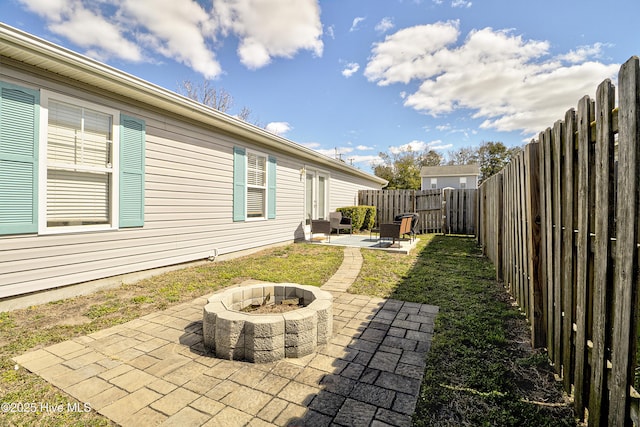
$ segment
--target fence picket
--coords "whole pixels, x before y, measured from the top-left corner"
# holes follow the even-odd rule
[[[592,337],[593,347],[591,361],[591,384],[589,396],[589,425],[594,426],[606,425],[607,400],[602,398],[606,390],[606,363],[609,357],[606,350],[611,346],[606,331],[610,326],[606,308],[608,299],[611,294],[610,286],[612,282],[611,241],[612,231],[613,204],[614,138],[612,120],[615,103],[615,92],[611,81],[607,80],[598,87],[596,101],[596,112],[597,116],[596,129],[595,174],[595,199],[594,260],[593,264],[594,274],[594,284],[605,284],[601,286],[594,286],[593,299],[593,322]]]
[[[561,141],[564,130],[564,123],[558,120],[553,127],[551,137],[552,163],[552,213],[552,230],[553,234],[552,257],[552,280],[550,284],[553,297],[553,326],[554,330],[553,335],[553,362],[554,368],[557,374],[561,374],[562,347],[561,345],[562,337],[562,309],[561,286],[557,286],[561,281],[561,211],[562,207],[561,200],[561,180],[560,176],[561,166]]]
[[[637,301],[637,284],[638,202],[637,198],[640,155],[638,151],[640,147],[640,67],[638,57],[633,57],[622,66],[618,77],[619,91],[619,134],[618,195],[616,209],[616,259],[614,281],[614,293],[613,297],[615,308],[613,312],[612,361],[608,423],[612,426],[623,426],[629,417],[629,385],[633,378],[634,360],[635,356]]]

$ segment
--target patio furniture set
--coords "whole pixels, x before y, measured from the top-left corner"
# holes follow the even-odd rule
[[[330,242],[331,233],[335,230],[338,235],[341,230],[349,230],[350,236],[353,232],[352,219],[347,217],[343,217],[341,212],[331,212],[329,215],[329,221],[320,219],[316,220],[309,218],[311,227],[311,240],[313,240],[313,233],[320,233],[328,235],[328,241]]]
[[[373,241],[373,233],[378,233],[378,240],[387,239],[392,239],[392,245],[399,239],[404,238],[415,239],[417,232],[417,226],[419,219],[418,215],[414,213],[404,213],[394,217],[393,223],[382,223],[370,230],[370,237]],[[327,235],[330,243],[331,234],[335,229],[337,234],[342,230],[349,230],[350,236],[353,231],[353,227],[351,218],[343,217],[341,212],[333,212],[329,214],[329,220],[314,220],[310,218],[311,232],[311,241],[315,233],[319,233]]]

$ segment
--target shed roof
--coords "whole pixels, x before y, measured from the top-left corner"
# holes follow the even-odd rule
[[[142,102],[156,110],[160,109],[218,129],[224,132],[267,147],[278,149],[295,155],[301,158],[340,170],[348,174],[361,177],[385,186],[388,181],[357,168],[319,153],[311,149],[246,122],[120,70],[0,22],[0,58],[8,63],[25,64],[45,70],[104,91],[126,97],[134,101]]]
[[[478,164],[471,164],[469,165],[456,165],[434,166],[425,166],[421,168],[420,177],[434,177],[457,176],[466,176],[473,175],[480,176],[480,168]]]

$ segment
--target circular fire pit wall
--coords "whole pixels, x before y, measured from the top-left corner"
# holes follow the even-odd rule
[[[311,286],[287,283],[285,284],[259,284],[229,289],[210,297],[204,309],[203,320],[204,345],[213,351],[217,357],[230,360],[245,360],[257,363],[269,362],[285,358],[297,358],[313,353],[318,345],[326,344],[331,337],[333,328],[332,297],[330,293]],[[280,304],[283,300],[298,299],[302,308],[276,314],[258,314],[241,311],[250,306]]]

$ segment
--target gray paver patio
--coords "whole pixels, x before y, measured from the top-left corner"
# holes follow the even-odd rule
[[[345,292],[356,278],[363,261],[359,248],[346,247],[342,266],[323,287],[334,295],[334,334],[329,344],[319,347],[316,353],[297,359],[288,359],[262,364],[217,359],[205,351],[202,339],[202,310],[207,301],[205,297],[89,335],[76,338],[16,357],[16,363],[41,376],[54,385],[119,424],[126,426],[154,425],[173,426],[331,426],[410,425],[417,400],[427,353],[430,347],[434,320],[439,307],[349,294]]]

